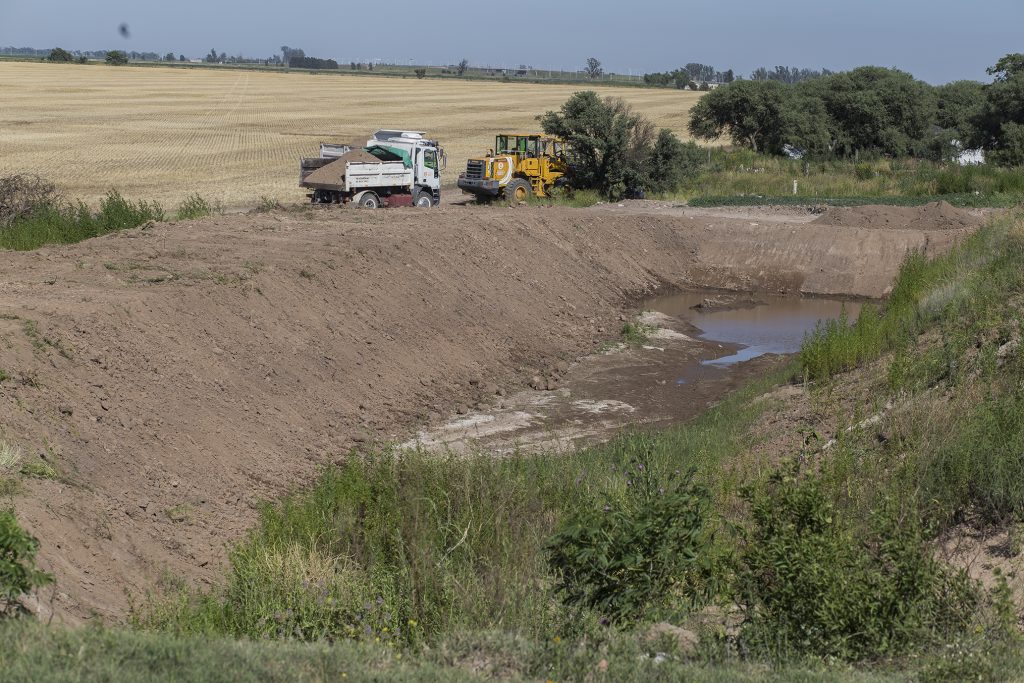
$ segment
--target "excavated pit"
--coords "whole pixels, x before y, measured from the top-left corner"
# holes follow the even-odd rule
[[[57,474],[51,478],[18,477],[21,489],[6,501],[42,543],[41,564],[57,576],[57,591],[35,607],[73,623],[99,617],[116,621],[166,573],[202,584],[221,576],[227,546],[255,523],[259,502],[311,481],[319,467],[375,442],[408,440],[455,415],[468,422],[533,385],[542,401],[573,385],[570,370],[617,336],[622,325],[656,292],[703,288],[763,294],[873,298],[884,296],[907,249],[941,253],[972,233],[963,215],[892,227],[814,222],[811,214],[750,209],[701,211],[642,202],[591,209],[468,207],[375,211],[322,207],[152,225],[68,246],[1,255],[5,275],[0,284],[0,438],[21,450],[24,462],[44,459]],[[680,322],[651,344],[667,348],[636,359],[635,375],[678,352],[715,380],[650,385],[639,392],[654,404],[681,390],[707,392],[689,401],[696,411],[743,381],[743,375],[699,363],[735,352],[739,345],[696,339],[698,333]],[[572,410],[602,417],[644,409],[638,395],[616,399],[579,389]],[[751,370],[773,361],[769,354],[735,366]],[[594,363],[621,361],[610,354],[596,356]],[[502,420],[525,420],[513,410]]]

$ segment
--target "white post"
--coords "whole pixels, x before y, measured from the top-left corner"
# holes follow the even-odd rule
[[[795,178],[793,181],[793,195],[797,195],[798,193],[798,182]]]

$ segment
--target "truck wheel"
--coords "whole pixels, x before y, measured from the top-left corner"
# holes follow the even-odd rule
[[[521,178],[515,178],[506,185],[504,192],[506,200],[511,203],[516,203],[528,200],[533,194],[531,186],[529,182]]]
[[[380,199],[374,192],[365,192],[360,199],[358,203],[361,208],[372,209],[376,209],[380,207]]]
[[[428,190],[418,190],[414,198],[414,206],[422,208],[429,208],[433,206],[433,200],[432,193]]]

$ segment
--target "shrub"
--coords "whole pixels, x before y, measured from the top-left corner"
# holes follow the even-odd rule
[[[679,600],[693,607],[711,595],[707,558],[712,539],[707,523],[708,494],[704,489],[693,484],[692,475],[660,477],[641,458],[622,474],[627,478],[624,495],[616,497],[609,496],[565,520],[549,544],[551,570],[556,578],[556,587],[567,604],[591,609],[619,624],[629,624],[648,614],[649,610]]]
[[[211,215],[217,211],[217,207],[213,205],[198,194],[192,194],[183,201],[179,206],[175,215],[178,220],[189,220],[196,219]]]
[[[37,540],[21,528],[11,510],[0,510],[0,618],[15,616],[24,611],[19,600],[24,595],[53,581],[53,577],[35,567],[35,556],[39,545]]]
[[[750,646],[775,655],[798,654],[854,660],[899,655],[965,632],[974,618],[980,596],[979,588],[964,572],[948,569],[934,558],[916,514],[887,503],[873,513],[869,529],[855,530],[830,501],[815,475],[801,474],[795,465],[775,472],[763,486],[745,491],[744,497],[751,506],[752,528],[739,553],[737,571],[738,603],[747,611],[741,637]]]
[[[626,343],[636,347],[646,343],[655,329],[653,326],[640,322],[628,322],[623,325],[621,332],[623,338]]]
[[[139,226],[152,221],[161,221],[165,219],[164,211],[158,203],[143,201],[135,202],[127,200],[114,190],[101,200],[98,212],[94,213],[83,203],[69,204],[58,200],[36,204],[30,212],[22,215],[0,231],[0,248],[20,250],[30,250],[49,243],[69,244],[111,232]]]
[[[61,200],[60,194],[54,184],[38,176],[30,174],[16,174],[0,178],[0,229],[9,225],[16,220],[27,217],[38,211],[53,207],[59,204]]]

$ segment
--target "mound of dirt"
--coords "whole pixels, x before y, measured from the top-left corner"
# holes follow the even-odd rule
[[[28,253],[5,253],[0,295],[0,439],[20,448],[26,460],[45,460],[56,475],[25,479],[13,502],[22,521],[42,541],[41,564],[57,576],[56,601],[41,606],[71,620],[124,617],[129,595],[142,596],[163,574],[206,583],[219,577],[228,545],[256,521],[259,503],[311,480],[319,467],[370,441],[400,439],[478,399],[480,385],[523,386],[542,368],[584,355],[617,336],[624,307],[662,288],[701,288],[881,296],[908,248],[944,251],[969,231],[876,230],[750,220],[746,217],[645,215],[551,207],[399,209],[380,211],[319,207],[160,224]]]
[[[307,183],[322,185],[343,185],[346,167],[349,162],[358,163],[380,163],[379,159],[362,148],[355,148],[322,167],[311,173],[306,178]]]
[[[868,206],[852,207],[831,207],[812,222],[821,225],[920,230],[977,229],[985,221],[982,216],[954,207],[944,200],[915,207]]]

